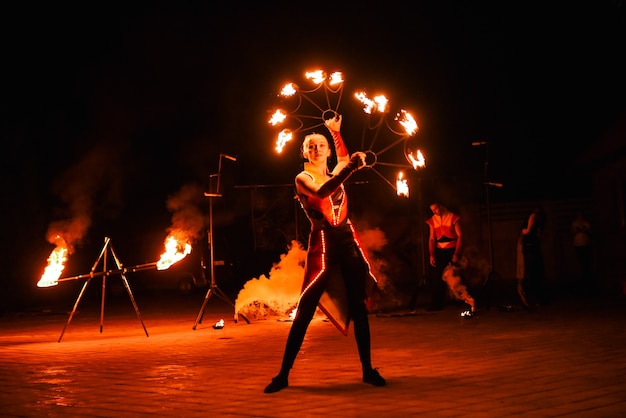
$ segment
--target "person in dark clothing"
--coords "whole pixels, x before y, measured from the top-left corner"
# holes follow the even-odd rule
[[[575,294],[583,294],[595,290],[593,284],[593,259],[592,234],[591,223],[585,217],[580,209],[576,215],[575,219],[572,221],[571,228],[573,244],[574,249],[580,271],[579,277],[575,280],[574,287]]]
[[[521,241],[521,248],[523,259],[523,273],[519,291],[521,299],[526,308],[538,307],[545,302],[544,291],[543,287],[544,283],[545,268],[542,247],[542,237],[546,219],[545,214],[541,209],[535,208],[522,228],[520,239]]]
[[[337,163],[331,172],[326,163],[331,154],[328,138],[320,134],[310,134],[305,137],[301,152],[306,160],[303,171],[296,176],[295,183],[297,196],[311,224],[302,292],[287,340],[280,371],[265,388],[264,393],[278,392],[288,386],[288,377],[304,339],[308,327],[318,306],[343,335],[347,335],[350,321],[354,322],[354,333],[362,369],[362,381],[375,386],[384,386],[387,382],[371,364],[370,332],[366,299],[376,286],[376,281],[348,214],[348,202],[343,183],[352,173],[365,166],[365,152],[355,152],[351,158],[340,134],[341,116],[337,116],[325,122],[332,136],[337,154]]]

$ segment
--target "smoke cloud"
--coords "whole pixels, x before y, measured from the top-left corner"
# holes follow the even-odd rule
[[[306,257],[306,251],[300,242],[293,240],[286,254],[281,254],[280,261],[274,264],[269,273],[269,277],[264,275],[249,280],[240,291],[235,302],[235,311],[241,313],[250,318],[262,318],[273,315],[285,316],[296,307],[300,294],[304,278],[304,268]]]
[[[272,266],[268,276],[262,275],[245,283],[243,288],[239,293],[235,302],[235,310],[250,318],[265,318],[269,316],[288,316],[296,306],[299,299],[304,277],[304,269],[307,252],[300,242],[293,240],[286,254],[281,255],[280,260]],[[378,286],[381,291],[386,291],[392,286],[391,281],[386,274],[387,264],[379,255],[387,244],[387,238],[382,230],[375,228],[359,232],[361,244],[368,258],[373,273],[378,281]]]
[[[118,213],[122,204],[122,170],[116,163],[115,153],[119,150],[105,144],[101,144],[91,149],[82,160],[64,172],[55,182],[53,186],[53,191],[61,200],[63,207],[59,211],[61,219],[50,223],[46,235],[47,240],[52,244],[58,245],[60,237],[64,242],[70,254],[74,251],[75,246],[81,244],[92,224],[94,208],[97,200],[99,210],[104,211],[109,215]]]
[[[204,228],[207,224],[207,220],[200,208],[204,197],[202,188],[197,184],[186,184],[177,193],[169,197],[167,201],[167,208],[172,214],[172,221],[171,225],[168,229],[169,234],[179,241],[188,242],[190,243],[199,238]]]

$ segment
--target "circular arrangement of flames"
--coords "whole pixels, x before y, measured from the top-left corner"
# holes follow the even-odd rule
[[[393,114],[390,109],[390,100],[382,93],[370,98],[364,90],[354,92],[354,99],[359,102],[366,117],[361,147],[367,156],[368,167],[378,175],[395,190],[398,196],[409,197],[408,181],[402,169],[412,169],[417,170],[425,167],[425,157],[419,149],[410,149],[408,140],[416,135],[419,130],[418,125],[411,113],[403,108]],[[292,82],[285,84],[278,95],[282,105],[271,110],[269,124],[281,130],[276,133],[275,151],[280,154],[290,141],[299,133],[313,130],[324,126],[324,121],[338,115],[343,96],[344,82],[343,73],[339,71],[328,73],[322,69],[305,73],[306,82],[312,87],[307,90]],[[383,160],[385,152],[402,145],[404,157],[408,163],[387,162]],[[391,181],[378,169],[383,166],[400,168],[396,175],[395,184]]]

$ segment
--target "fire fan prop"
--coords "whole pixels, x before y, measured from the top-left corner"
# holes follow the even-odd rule
[[[370,98],[365,91],[356,91],[354,97],[360,104],[366,116],[361,142],[361,150],[367,154],[367,167],[371,169],[396,191],[397,196],[409,197],[408,180],[402,171],[398,172],[395,183],[388,179],[389,175],[384,173],[385,167],[405,168],[417,170],[425,166],[425,159],[420,150],[409,145],[409,139],[417,134],[419,128],[411,113],[403,109],[396,111],[391,119],[389,100],[383,93]],[[324,126],[324,121],[337,116],[343,95],[344,83],[343,73],[339,71],[328,73],[320,69],[305,73],[306,82],[312,86],[307,90],[292,82],[285,84],[278,96],[281,100],[282,107],[276,107],[271,112],[271,116],[268,122],[279,129],[283,127],[276,135],[275,147],[276,153],[281,153],[288,142],[292,141],[297,133],[309,131]],[[385,154],[403,144],[402,150],[404,157],[409,164],[383,161]]]

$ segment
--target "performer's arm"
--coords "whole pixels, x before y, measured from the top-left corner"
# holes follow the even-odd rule
[[[458,262],[460,258],[461,254],[462,240],[462,233],[460,224],[458,220],[457,221],[454,226],[457,236],[455,251],[454,253],[451,261],[454,263]]]
[[[346,165],[337,174],[321,185],[316,183],[307,175],[303,173],[296,176],[296,183],[299,193],[304,193],[311,196],[315,196],[319,198],[324,198],[329,196],[338,189],[345,180],[354,172],[365,165],[365,154],[362,152],[355,152]]]
[[[429,261],[431,266],[435,267],[436,265],[435,258],[436,238],[434,229],[429,223],[429,239],[428,243],[429,247]]]
[[[522,234],[525,235],[529,234],[531,231],[534,225],[536,217],[535,213],[533,213],[529,216],[526,228],[522,229]]]
[[[331,134],[332,135],[336,154],[338,162],[343,162],[348,163],[350,159],[350,155],[341,135],[340,130],[342,119],[342,115],[337,115],[336,117],[325,121],[325,124]]]

